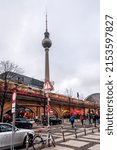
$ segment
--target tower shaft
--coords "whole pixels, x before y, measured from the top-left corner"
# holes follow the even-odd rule
[[[48,81],[50,81],[49,68],[49,49],[47,48],[45,48],[45,82]]]

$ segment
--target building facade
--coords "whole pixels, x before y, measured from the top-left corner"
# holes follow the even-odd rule
[[[21,115],[25,117],[27,117],[26,116],[30,118],[30,117],[35,118],[37,115],[39,119],[40,118],[44,115],[44,112],[46,116],[47,114],[46,110],[47,100],[47,96],[45,92],[41,89],[37,88],[31,88],[25,85],[21,84],[17,84],[15,82],[9,82],[7,90],[5,103],[4,108],[4,114],[10,112],[11,114],[12,102],[12,94],[14,90],[15,87],[16,89],[16,84],[17,86],[17,94],[16,101],[17,105],[16,110],[18,114],[16,115]],[[53,92],[49,93],[50,101],[50,115],[55,115],[61,117],[68,117],[70,113],[70,111],[74,110],[78,110],[80,112],[78,113],[87,114],[93,112],[97,112],[98,114],[100,107],[100,105],[95,103],[96,102],[85,101],[73,98],[68,97],[60,94],[52,93]],[[4,80],[0,80],[0,103],[2,99],[4,91]]]

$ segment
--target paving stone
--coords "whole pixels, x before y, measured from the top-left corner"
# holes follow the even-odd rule
[[[68,145],[75,147],[79,147],[83,146],[87,144],[89,144],[89,142],[85,142],[73,140],[68,140],[70,141],[67,141],[60,144],[66,145],[70,146]]]
[[[92,138],[97,139],[98,139],[99,141],[100,137],[99,135],[91,134],[89,135],[88,135],[82,137],[94,139]]]
[[[82,137],[84,138],[78,138],[78,140],[88,141],[93,142],[95,142],[99,143],[100,141],[96,139],[92,139],[86,138]]]
[[[100,150],[100,144],[97,144],[91,147],[87,149],[89,150]]]
[[[100,135],[100,133],[98,132],[93,134]]]
[[[44,150],[73,150],[75,149],[65,147],[59,146],[54,147],[44,148]]]
[[[62,137],[63,136],[62,133],[56,133],[53,135],[60,137]],[[72,133],[64,133],[64,136],[68,136],[69,135]]]

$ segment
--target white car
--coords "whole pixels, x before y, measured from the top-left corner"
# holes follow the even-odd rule
[[[0,150],[4,150],[11,147],[12,135],[12,125],[7,123],[4,123],[0,122]],[[20,129],[15,127],[14,141],[14,145],[15,147],[18,146],[26,146],[26,141],[27,133],[29,133],[29,146],[33,145],[32,144],[32,140],[34,136],[34,132],[33,130],[25,129]]]

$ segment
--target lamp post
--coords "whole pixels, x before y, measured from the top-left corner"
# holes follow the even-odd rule
[[[46,111],[45,113],[46,101],[44,97],[44,118],[45,116],[45,115]]]
[[[12,99],[12,112],[11,110],[12,116],[12,123],[13,121],[12,128],[12,132],[11,145],[11,150],[14,150],[14,143],[15,137],[14,139],[15,133],[15,122],[16,112],[16,108],[17,100],[16,102],[17,90],[18,85],[16,82],[15,87],[13,90]],[[19,79],[21,78],[18,78],[18,82],[19,84]]]
[[[14,142],[15,138],[14,140],[15,130],[15,120],[16,106],[16,88],[13,92],[12,97],[12,121],[13,119],[12,123],[13,121],[12,128],[12,132],[11,145],[11,150],[14,150]]]
[[[47,110],[48,116],[48,128],[50,125],[49,119],[50,113],[50,103],[49,92],[47,94],[47,100],[48,112]]]
[[[45,93],[43,89],[43,106],[44,118],[46,114],[46,109],[45,111],[46,107],[46,104]]]

